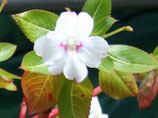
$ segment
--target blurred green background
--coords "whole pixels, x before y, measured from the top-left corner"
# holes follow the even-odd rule
[[[123,44],[130,45],[141,48],[149,53],[153,51],[158,44],[158,10],[156,7],[152,8],[134,7],[135,8],[129,7],[117,7],[112,10],[112,16],[120,21],[114,25],[110,30],[111,31],[120,27],[128,25],[132,26],[134,28],[134,32],[130,33],[131,32],[122,32],[111,37],[106,40],[111,44]],[[23,57],[26,53],[32,50],[33,44],[28,40],[26,38],[23,34],[10,15],[21,12],[26,10],[22,9],[18,11],[6,10],[4,9],[3,13],[0,16],[0,42],[9,42],[17,45],[18,47],[16,52],[12,58],[4,62],[0,63],[0,67],[8,71],[17,75],[21,76],[23,71],[17,68],[19,67]],[[140,111],[138,107],[137,100],[135,97],[127,98],[122,99],[117,101],[109,97],[105,94],[101,94],[99,97],[103,110],[103,112],[109,114],[109,118],[158,118],[158,99],[156,99],[152,105],[148,108],[142,111]],[[20,109],[20,105],[23,96],[22,93],[19,80],[16,80],[15,83],[18,87],[18,92],[10,92],[0,88],[0,118],[18,118],[19,113]],[[89,69],[89,75],[91,80],[97,87],[97,73],[98,71],[94,69]],[[49,10],[59,14],[63,9],[48,8]],[[81,8],[80,4],[79,6],[74,6],[73,9],[79,12]],[[36,8],[36,6],[35,6],[31,8]],[[41,9],[47,9],[42,7]],[[69,7],[69,4],[66,5]],[[9,9],[9,7],[6,8]]]

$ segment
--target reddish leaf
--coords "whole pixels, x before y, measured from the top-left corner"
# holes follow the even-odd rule
[[[138,101],[138,103],[141,110],[142,108],[142,110],[146,108],[151,105],[157,94],[158,90],[158,75],[157,77],[156,72],[152,71],[150,72],[149,72],[142,82],[139,88]]]
[[[37,73],[29,72],[25,72],[23,75],[22,82],[22,86],[23,92],[27,102],[29,114],[32,114],[46,111],[53,107],[56,103],[57,105],[58,95],[59,93],[65,80],[63,75],[58,76],[46,75]]]

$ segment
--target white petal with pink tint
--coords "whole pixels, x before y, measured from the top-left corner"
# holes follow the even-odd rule
[[[53,75],[57,75],[63,72],[64,67],[66,59],[65,61],[65,58],[62,58],[62,59],[55,61],[55,63],[49,66],[49,72],[53,74]]]
[[[66,63],[64,69],[64,71],[63,71],[66,78],[70,79],[71,80],[75,79],[78,83],[82,81],[86,78],[88,72],[85,64],[80,61],[77,56],[78,55],[74,55],[74,56],[69,58]]]
[[[75,29],[77,34],[77,36],[81,37],[85,36],[83,37],[88,37],[91,33],[93,29],[94,22],[91,16],[87,15],[89,14],[85,12],[82,12],[78,14],[77,20],[75,25]]]
[[[49,69],[48,71],[54,75],[55,75],[59,74],[63,72],[66,78],[70,80],[75,80],[79,83],[83,81],[87,76],[88,75],[88,71],[87,67],[94,68],[98,67],[100,65],[101,61],[102,58],[106,57],[107,52],[109,48],[108,44],[102,37],[98,36],[90,36],[92,32],[94,26],[94,22],[93,19],[88,13],[84,12],[79,13],[78,16],[75,12],[67,11],[69,12],[65,12],[61,13],[56,23],[56,26],[54,31],[50,31],[47,35],[41,37],[35,41],[34,50],[38,56],[41,56],[43,60],[44,64],[48,65]]]

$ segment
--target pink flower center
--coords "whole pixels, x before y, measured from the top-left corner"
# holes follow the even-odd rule
[[[79,45],[71,45],[60,43],[59,47],[60,46],[62,49],[63,47],[65,51],[80,51],[78,50],[84,46],[80,43]]]

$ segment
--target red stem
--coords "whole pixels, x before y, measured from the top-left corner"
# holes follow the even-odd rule
[[[26,118],[27,107],[26,102],[24,97],[23,100],[21,104],[21,109],[20,113],[19,118]]]
[[[93,91],[92,96],[96,96],[102,92],[102,90],[100,86],[96,87]]]
[[[56,109],[53,109],[51,113],[49,114],[49,118],[53,118],[59,114],[59,112],[58,108],[54,108]]]
[[[30,118],[38,118],[38,115],[34,116]]]

